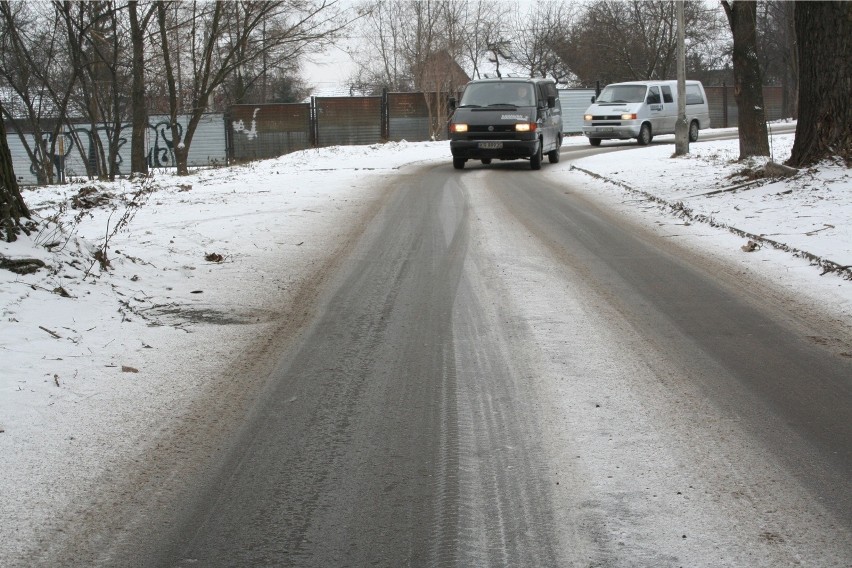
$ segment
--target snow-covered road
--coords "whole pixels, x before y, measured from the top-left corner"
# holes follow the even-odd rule
[[[50,267],[29,276],[0,272],[0,345],[5,369],[0,384],[0,495],[0,559],[4,565],[29,564],[31,551],[64,544],[60,531],[88,511],[93,497],[119,485],[129,468],[202,398],[221,391],[243,353],[298,309],[294,303],[316,274],[360,232],[356,220],[366,218],[381,196],[376,190],[400,168],[434,160],[449,163],[446,143],[405,144],[313,150],[239,168],[205,171],[183,180],[161,174],[133,200],[145,203],[138,210],[124,197],[140,189],[130,184],[81,184],[26,192],[27,202],[43,217],[57,215],[64,225],[0,248],[5,257],[41,257]],[[539,337],[545,366],[562,363],[548,355],[573,332],[551,317],[554,305],[590,325],[580,328],[603,348],[584,363],[604,370],[601,381],[634,376],[636,385],[657,384],[657,391],[621,388],[622,396],[599,407],[592,405],[596,384],[546,397],[554,416],[563,416],[576,434],[600,445],[601,453],[583,457],[594,471],[611,471],[612,478],[584,478],[582,470],[566,468],[593,496],[610,484],[608,494],[623,501],[621,510],[649,519],[643,527],[682,535],[659,553],[683,559],[710,549],[737,554],[734,565],[794,565],[795,556],[822,542],[848,563],[848,552],[832,544],[850,528],[817,538],[804,529],[794,537],[770,523],[795,509],[801,522],[819,517],[819,507],[792,489],[779,502],[777,488],[796,488],[774,461],[751,446],[734,420],[720,420],[707,429],[685,420],[686,413],[659,414],[659,406],[685,404],[696,414],[710,416],[697,392],[672,392],[653,377],[665,376],[666,365],[643,345],[622,346],[617,357],[605,347],[619,331],[616,317],[607,327],[575,297],[541,295],[516,275],[518,310]],[[669,209],[621,186],[605,184],[571,168],[571,161],[545,166],[543,176],[563,180],[693,248],[700,249],[747,278],[828,316],[835,332],[822,338],[842,351],[852,338],[852,283],[768,245],[748,254],[740,249],[746,238],[700,222],[704,218],[777,240],[839,265],[852,265],[852,179],[843,166],[829,166],[795,180],[700,198],[692,196],[737,184],[726,176],[743,166],[734,163],[736,140],[693,145],[692,157],[672,160],[668,144],[581,161],[580,167],[682,206]],[[500,211],[477,201],[482,244],[497,259],[511,253],[524,234],[505,230]],[[91,253],[126,213],[129,224],[109,240],[110,271],[92,263]],[[112,194],[100,208],[63,209],[84,185],[96,188],[95,195]],[[742,535],[701,514],[710,505],[738,519],[753,519]],[[757,461],[756,477],[773,480],[772,491],[741,478],[743,455]],[[593,426],[607,412],[607,433],[628,443],[613,448]],[[664,467],[637,469],[643,460],[637,448],[657,452]],[[720,439],[733,440],[734,454],[714,451]],[[618,519],[607,531],[626,531],[630,516]],[[713,495],[720,482],[736,487],[722,498]],[[764,545],[746,554],[756,530]],[[778,514],[748,516],[759,507]],[[778,142],[782,152],[789,147],[789,136]],[[634,454],[630,469],[619,461]],[[654,422],[653,436],[640,425]],[[602,514],[614,504],[601,501]],[[691,464],[693,476],[678,468]],[[663,489],[683,485],[673,495]],[[553,427],[554,442],[563,430]],[[690,217],[674,216],[687,208]]]

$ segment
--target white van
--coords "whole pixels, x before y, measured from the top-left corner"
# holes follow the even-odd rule
[[[618,83],[607,85],[597,98],[592,97],[592,105],[585,111],[583,132],[593,146],[598,146],[604,139],[625,139],[636,138],[640,145],[647,145],[655,135],[675,133],[678,115],[677,92],[677,81],[642,81]],[[689,141],[697,141],[699,130],[710,127],[709,109],[703,86],[700,81],[686,81],[686,116],[689,127]]]

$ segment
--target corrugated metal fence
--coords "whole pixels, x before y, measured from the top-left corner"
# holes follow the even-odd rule
[[[313,147],[313,138],[311,134],[312,122],[312,108],[310,104],[295,104],[235,105],[230,107],[226,120],[226,131],[229,157],[239,156],[240,161],[272,158],[288,153]]]
[[[591,98],[596,94],[595,89],[559,89],[559,96],[562,109],[563,127],[563,132],[570,134],[577,134],[582,132],[583,120],[583,115],[590,104]]]
[[[382,119],[383,97],[316,97],[314,98],[316,141],[316,146],[347,145],[362,145],[371,144],[381,141],[383,129]]]
[[[232,106],[226,119],[228,132],[228,154],[231,160],[236,162],[280,155],[309,146],[292,144],[293,139],[315,146],[371,144],[386,141],[422,141],[446,138],[447,100],[436,93],[388,93],[375,97],[315,97],[309,104],[252,105]],[[582,114],[595,90],[587,89],[567,89],[560,91],[566,132],[581,132]],[[282,118],[299,112],[300,118],[309,112],[311,117],[309,125],[301,119],[288,121]],[[286,138],[272,136],[276,132],[281,132],[282,128],[286,131]]]
[[[725,128],[738,126],[738,111],[733,86],[705,86],[711,118],[711,126],[715,128]],[[778,86],[764,86],[763,92],[766,121],[772,121],[790,117],[783,115],[783,88]]]
[[[437,133],[442,137],[446,135],[445,125],[447,117],[441,115],[446,114],[447,100],[442,100],[442,95],[434,92],[424,93],[388,93],[386,103],[386,118],[387,130],[384,136],[391,141],[423,141],[432,139],[433,133]]]
[[[446,136],[446,98],[434,93],[392,93],[371,97],[316,97],[309,103],[287,104],[233,105],[226,115],[214,114],[205,115],[194,136],[189,155],[189,166],[202,166],[269,158],[312,147],[371,144],[387,141],[423,141]],[[77,124],[64,128],[60,134],[63,143],[53,159],[57,174],[61,173],[66,177],[86,176],[86,162],[92,163],[94,147],[93,138],[98,135],[106,148],[108,125],[101,125],[93,132],[89,124]],[[150,117],[147,138],[147,154],[150,167],[173,167],[175,163],[168,116]],[[583,114],[595,89],[561,89],[559,94],[563,112],[564,132],[571,135],[581,132]],[[712,127],[737,126],[737,109],[732,87],[706,87]],[[16,174],[22,184],[37,184],[35,169],[16,132],[7,124],[9,142]],[[782,87],[763,87],[767,120],[783,119]],[[120,174],[129,174],[130,124],[122,125],[118,156]],[[178,120],[184,129],[186,116]]]
[[[314,97],[310,103],[265,105],[237,105],[231,107],[226,119],[228,136],[228,154],[231,160],[237,162],[280,155],[309,147],[372,144],[387,141],[418,141],[431,140],[433,131],[445,136],[444,126],[447,117],[436,116],[436,109],[446,108],[446,103],[440,106],[437,93],[386,93],[382,96],[364,97]]]
[[[59,180],[76,177],[85,178],[90,170],[96,171],[97,159],[95,154],[97,150],[96,137],[103,146],[105,154],[109,152],[109,136],[112,130],[112,125],[100,124],[94,128],[88,123],[72,123],[61,128],[54,153],[52,157],[55,179]],[[208,114],[203,116],[195,132],[188,157],[188,165],[192,167],[227,163],[228,158],[225,151],[223,114]],[[145,136],[149,168],[176,167],[169,116],[151,116]],[[17,132],[7,122],[7,136],[14,169],[20,183],[26,185],[38,184],[37,170]],[[118,142],[117,162],[120,175],[129,175],[131,124],[122,124]],[[34,142],[34,134],[25,132],[23,136],[32,151],[39,152]],[[178,117],[179,131],[184,132],[188,117]],[[48,132],[42,135],[49,149],[52,141],[52,134]]]
[[[433,133],[444,139],[446,117],[437,115],[435,109],[446,109],[446,104],[440,105],[436,94],[415,93],[387,93],[380,97],[350,97],[314,98],[311,104],[311,124],[303,126],[302,140],[310,139],[310,146],[370,144],[386,141],[423,141],[433,139]],[[280,113],[291,107],[303,107],[307,105],[258,105],[254,106],[233,107],[229,121],[229,158],[235,162],[283,154],[307,146],[293,147],[288,143],[274,144],[262,152],[256,148],[264,143],[260,133],[280,128],[272,122],[265,124],[263,120],[274,108]],[[568,135],[582,132],[583,115],[595,93],[595,89],[559,89],[563,118],[563,131]],[[713,127],[736,126],[737,110],[732,87],[705,87]],[[764,87],[767,120],[782,119],[782,89],[778,87]],[[250,116],[252,128],[245,126]]]

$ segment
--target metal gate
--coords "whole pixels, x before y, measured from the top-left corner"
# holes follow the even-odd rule
[[[317,146],[346,145],[367,145],[382,142],[382,97],[314,97],[315,121],[315,140]]]

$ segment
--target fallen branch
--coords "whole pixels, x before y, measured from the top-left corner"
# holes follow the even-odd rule
[[[52,336],[57,339],[62,339],[62,337],[55,332],[43,326],[39,326],[39,328]]]

